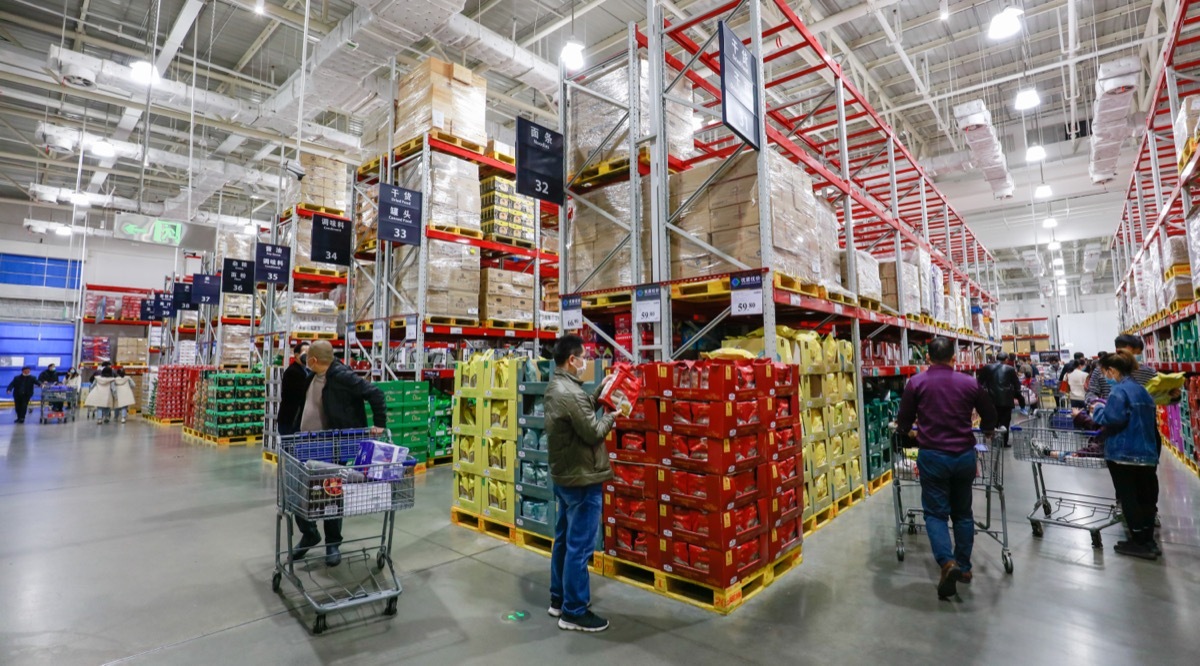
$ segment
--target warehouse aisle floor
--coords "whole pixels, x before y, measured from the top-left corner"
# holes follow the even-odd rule
[[[1091,550],[1086,532],[1049,529],[1044,539],[1034,540],[1024,517],[1033,500],[1028,465],[1008,465],[1010,521],[1016,572],[1006,577],[994,542],[978,540],[976,580],[957,603],[938,602],[933,587],[935,568],[923,537],[910,544],[906,562],[895,560],[891,490],[853,508],[805,542],[804,563],[729,617],[722,617],[594,576],[595,607],[614,627],[598,636],[561,632],[545,614],[548,559],[449,525],[450,471],[441,468],[418,480],[418,508],[399,515],[394,558],[404,573],[398,616],[386,620],[373,609],[361,617],[331,618],[328,633],[310,636],[311,614],[292,590],[283,598],[270,591],[274,529],[274,467],[260,461],[258,449],[219,449],[181,442],[179,430],[156,427],[134,419],[124,426],[86,424],[13,426],[11,412],[0,419],[0,664],[482,664],[563,663],[582,664],[897,663],[1046,664],[1192,664],[1200,609],[1200,482],[1169,455],[1161,465],[1164,561],[1150,563],[1118,557],[1110,550],[1118,534],[1110,531],[1103,554]],[[1112,492],[1105,471],[1047,474],[1062,486]],[[513,609],[529,611],[528,620],[513,623],[502,618]]]

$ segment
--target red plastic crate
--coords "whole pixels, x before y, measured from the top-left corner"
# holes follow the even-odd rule
[[[769,400],[768,415],[767,419],[772,422],[772,429],[779,428],[793,427],[800,422],[800,402],[798,394],[771,397]]]
[[[655,398],[640,398],[634,405],[630,417],[616,417],[616,430],[627,430],[655,432],[659,430],[659,407]]]
[[[659,401],[659,427],[662,432],[713,437],[730,437],[767,431],[773,428],[774,407],[769,398],[755,398],[728,402],[721,402],[665,399]]]
[[[661,568],[661,546],[659,537],[651,533],[618,526],[604,524],[604,544],[605,552],[609,555],[630,562],[657,569]]]
[[[665,572],[717,588],[724,588],[735,584],[759,570],[767,564],[767,535],[763,534],[731,550],[708,548],[676,539],[660,539],[661,555],[661,568]]]
[[[693,471],[717,474],[728,474],[756,467],[765,460],[770,444],[770,433],[747,434],[729,438],[694,436],[677,433],[664,434],[661,444],[661,465],[668,467],[676,467]]]
[[[662,444],[665,436],[655,432],[633,431],[623,431],[614,429],[606,436],[605,443],[610,460],[648,464],[656,464],[662,456]]]
[[[766,534],[769,518],[767,499],[760,500],[724,511],[709,511],[665,504],[659,505],[659,532],[664,537],[716,549],[732,549],[737,545]]]
[[[768,501],[769,526],[778,527],[787,522],[801,517],[803,510],[803,488],[797,485],[783,490],[783,492],[763,501]]]
[[[697,400],[730,401],[769,396],[774,386],[774,375],[771,362],[764,359],[728,361],[720,360],[679,361],[650,364],[656,378],[655,395],[668,398]]]
[[[602,517],[605,525],[611,525],[655,534],[659,533],[659,505],[655,498],[647,497],[634,497],[614,492],[605,492]]]
[[[765,466],[727,475],[712,474],[665,468],[658,469],[658,499],[662,503],[709,511],[721,511],[744,505],[765,497],[767,485]]]
[[[780,526],[770,528],[768,535],[768,561],[774,562],[782,555],[800,546],[803,540],[802,519],[798,518],[786,522]]]
[[[796,426],[787,428],[777,428],[769,433],[770,439],[766,456],[770,460],[779,460],[799,454],[803,449],[802,425],[798,424]]]
[[[605,491],[635,497],[644,497],[653,498],[658,496],[658,467],[648,465],[615,461],[611,461],[614,474],[614,479],[605,483]]]
[[[764,487],[764,492],[770,497],[780,496],[787,489],[796,487],[804,483],[804,469],[802,453],[767,463],[765,467],[767,471],[767,482]]]

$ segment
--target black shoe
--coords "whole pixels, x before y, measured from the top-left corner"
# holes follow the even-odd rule
[[[26,421],[23,419],[18,419],[14,422],[17,424],[22,424]]]
[[[564,614],[558,621],[558,627],[563,630],[582,631],[582,632],[593,633],[604,631],[609,627],[609,622],[605,619],[588,610],[583,615],[575,616],[569,616]]]
[[[954,597],[957,593],[957,583],[961,580],[962,574],[961,570],[955,562],[948,562],[942,567],[941,576],[937,588],[938,598],[944,600]]]
[[[1152,549],[1146,545],[1140,543],[1129,541],[1123,541],[1117,543],[1114,547],[1115,552],[1119,554],[1130,556],[1152,561],[1158,559],[1158,554]]]
[[[339,565],[341,561],[341,557],[339,547],[338,545],[331,545],[326,547],[326,555],[325,562],[328,567],[335,567]]]
[[[309,549],[320,543],[320,537],[306,535],[301,538],[296,547],[292,552],[291,559],[296,560],[304,559]]]
[[[562,610],[563,600],[552,597],[550,605],[547,611],[548,615],[554,618],[562,617]],[[590,610],[592,604],[588,603],[588,609]]]

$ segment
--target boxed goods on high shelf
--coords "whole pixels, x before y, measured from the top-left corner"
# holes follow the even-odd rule
[[[930,254],[925,249],[916,249],[903,252],[903,260],[917,267],[917,279],[914,283],[918,286],[919,294],[919,314],[932,315],[934,294],[933,279],[933,266]],[[938,290],[937,295],[941,298],[942,292]],[[917,311],[908,311],[914,315]]]
[[[431,57],[416,66],[399,81],[395,116],[397,120],[393,140],[393,146],[432,130],[440,130],[473,143],[482,149],[488,142],[486,128],[487,80],[464,65],[449,63]]]
[[[198,357],[198,352],[196,340],[184,339],[178,340],[175,344],[175,354],[174,363],[177,365],[194,365]]]
[[[879,260],[882,301],[884,305],[899,313],[902,305],[904,314],[916,316],[920,313],[921,301],[919,279],[920,272],[916,265],[907,261],[897,261],[893,258]],[[902,279],[904,290],[902,295],[898,290]],[[898,279],[896,265],[900,266],[900,274]]]
[[[253,358],[251,351],[251,327],[238,325],[223,325],[220,329],[220,357],[216,363],[225,366],[248,366],[252,364]]]
[[[1194,295],[1188,246],[1188,238],[1184,235],[1161,237],[1161,263],[1164,273],[1162,302],[1171,310],[1194,301]]]
[[[429,423],[430,419],[429,384],[423,381],[400,380],[376,383],[376,387],[384,392],[387,409],[387,428],[391,433],[393,443],[408,448],[411,455],[420,463],[425,463],[429,455]],[[371,421],[371,409],[368,403],[368,421]]]
[[[264,375],[257,373],[235,373],[216,371],[203,371],[199,379],[195,397],[196,408],[186,422],[190,433],[218,443],[247,443],[259,440],[263,432],[265,397]]]
[[[309,153],[301,153],[300,162],[306,174],[299,184],[299,203],[327,208],[342,212],[348,210],[349,182],[349,173],[346,165],[334,159]]]
[[[570,285],[577,286],[593,272],[616,249],[614,256],[585,286],[585,290],[597,290],[639,284],[647,281],[650,274],[650,254],[644,252],[640,266],[633,267],[631,246],[627,243],[618,250],[623,234],[615,232],[611,220],[599,211],[621,220],[632,219],[629,202],[631,184],[627,181],[621,181],[579,197],[587,200],[588,204],[577,204],[573,198],[567,204],[573,209],[568,214],[573,220],[566,250],[570,259]],[[642,219],[648,219],[650,202],[649,179],[642,178],[639,185],[642,189]],[[642,247],[650,247],[650,225],[643,225],[641,237]]]
[[[249,233],[242,229],[223,229],[217,236],[217,260],[223,260],[227,258],[249,261],[255,261],[257,237],[256,233]],[[224,298],[229,298],[230,294],[226,294]]]
[[[1181,102],[1180,108],[1174,120],[1173,127],[1173,135],[1176,152],[1176,160],[1180,171],[1185,167],[1186,159],[1185,148],[1189,140],[1195,136],[1198,121],[1200,121],[1200,99],[1185,98]]]
[[[115,356],[113,360],[114,364],[122,366],[144,366],[149,364],[149,346],[147,338],[122,337],[116,339],[117,347]]]
[[[535,277],[531,274],[493,268],[486,268],[481,271],[481,288],[479,292],[479,304],[480,318],[486,320],[499,320],[531,323],[533,319],[533,310],[535,306]]]
[[[336,303],[330,299],[297,294],[282,294],[279,300],[279,307],[284,311],[291,310],[291,319],[292,333],[315,333],[330,334],[335,338],[338,332],[339,313]]]
[[[105,291],[101,288],[89,287],[85,295],[83,317],[88,318],[94,318],[97,322],[108,320],[139,321],[141,316],[140,308],[142,302],[146,296],[143,294],[112,291]]]
[[[103,336],[82,336],[81,358],[81,362],[98,364],[106,360],[112,361],[112,345],[109,337]]]
[[[858,294],[859,299],[874,301],[881,304],[884,299],[879,260],[869,253],[861,250],[856,250],[856,267]],[[841,267],[843,284],[849,284],[848,275],[848,264],[846,260],[846,252],[844,249],[841,253]]]
[[[516,194],[516,181],[499,176],[491,176],[480,182],[482,231],[487,239],[532,248],[535,237],[535,201],[531,198]]]
[[[195,406],[196,390],[203,371],[214,369],[206,366],[186,365],[166,365],[159,368],[158,379],[154,391],[154,417],[160,420],[177,421],[181,423],[191,415]]]
[[[432,152],[430,156],[429,171],[430,186],[424,197],[423,205],[428,212],[429,224],[434,226],[481,231],[482,197],[480,192],[479,165],[441,152]],[[408,189],[425,191],[423,181],[425,174],[424,163],[420,160],[415,160],[399,167],[395,184]]]

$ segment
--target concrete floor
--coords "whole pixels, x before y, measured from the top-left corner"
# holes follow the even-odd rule
[[[132,420],[127,425],[12,425],[11,412],[0,418],[0,614],[0,664],[508,664],[565,662],[580,664],[968,663],[973,664],[1194,664],[1200,621],[1200,482],[1170,456],[1161,464],[1164,561],[1150,563],[1122,558],[1110,551],[1119,533],[1108,533],[1103,554],[1092,550],[1086,532],[1049,529],[1042,540],[1033,539],[1024,517],[1033,499],[1028,466],[1009,465],[1008,491],[1015,576],[1004,575],[995,543],[978,540],[976,581],[955,603],[937,601],[932,583],[936,571],[923,536],[910,542],[905,563],[895,560],[891,491],[867,500],[806,541],[803,564],[729,617],[722,617],[608,580],[593,577],[595,609],[612,620],[612,629],[598,636],[561,632],[545,614],[548,559],[448,524],[450,472],[439,468],[419,480],[417,509],[398,515],[395,560],[404,573],[398,616],[385,619],[375,611],[330,618],[330,630],[317,638],[309,633],[312,615],[285,583],[283,598],[270,590],[274,531],[275,467],[262,463],[257,449],[218,449],[181,442],[179,428],[167,429]],[[1049,470],[1050,484],[1111,491],[1104,471]],[[529,610],[528,620],[512,624],[502,618],[509,610]]]

